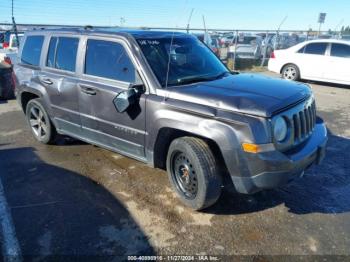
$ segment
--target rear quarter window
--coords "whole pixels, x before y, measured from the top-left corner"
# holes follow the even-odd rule
[[[331,50],[331,56],[346,58],[350,58],[350,45],[340,44],[334,44],[333,42]]]
[[[44,40],[44,36],[27,36],[27,37],[24,44],[21,56],[21,62],[28,65],[39,66],[40,64],[40,60],[41,52]]]

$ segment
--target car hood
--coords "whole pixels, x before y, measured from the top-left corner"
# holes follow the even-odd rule
[[[168,98],[204,105],[223,110],[237,112],[264,117],[271,117],[273,114],[299,102],[311,96],[312,92],[310,88],[305,84],[264,76],[257,74],[239,74],[228,76],[218,80],[187,85],[169,88]]]

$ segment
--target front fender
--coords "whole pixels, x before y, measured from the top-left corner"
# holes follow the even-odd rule
[[[153,103],[149,103],[146,123],[148,131],[146,141],[146,148],[153,153],[157,139],[159,131],[164,128],[169,128],[182,131],[214,141],[218,146],[221,152],[228,170],[231,175],[239,176],[244,175],[247,165],[243,156],[241,147],[242,141],[249,142],[255,141],[253,134],[254,130],[250,128],[250,123],[248,120],[244,121],[239,121],[225,122],[221,120],[216,110],[208,109],[208,113],[204,115],[204,110],[194,112],[182,107],[182,108],[171,106],[164,102]]]

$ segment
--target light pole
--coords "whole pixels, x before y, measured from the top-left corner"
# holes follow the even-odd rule
[[[318,36],[319,37],[321,33],[321,27],[322,25],[325,21],[326,15],[328,14],[324,13],[320,13],[319,16],[318,21],[319,25]]]

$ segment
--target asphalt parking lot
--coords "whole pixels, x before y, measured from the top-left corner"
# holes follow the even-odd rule
[[[230,190],[226,190],[217,204],[201,213],[193,211],[183,206],[171,190],[165,172],[150,168],[141,163],[97,147],[67,138],[61,138],[58,145],[52,146],[41,145],[34,140],[16,101],[0,101],[0,176],[3,189],[0,207],[0,214],[3,230],[0,239],[4,246],[12,247],[23,255],[31,255],[43,258],[53,255],[120,256],[141,254],[188,255],[350,255],[350,88],[325,84],[311,83],[317,100],[318,114],[325,119],[329,130],[329,142],[325,161],[319,166],[314,166],[306,172],[305,176],[280,189],[262,192],[251,196],[239,195]]]

